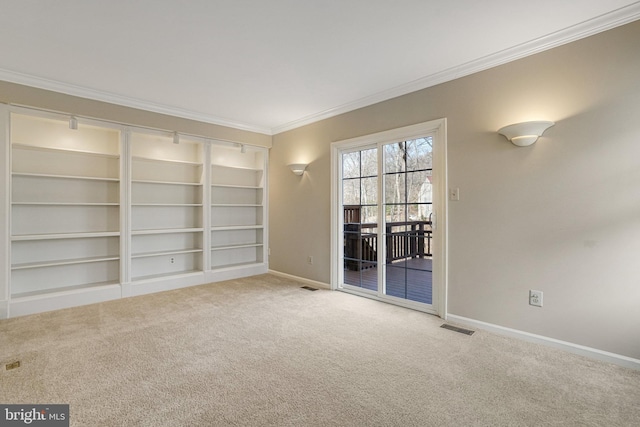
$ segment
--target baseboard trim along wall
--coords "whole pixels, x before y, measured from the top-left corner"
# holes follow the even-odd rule
[[[62,291],[53,293],[13,298],[9,301],[8,317],[16,317],[34,314],[44,312],[115,300],[121,298],[121,291],[119,283],[108,285],[100,286]]]
[[[0,301],[0,319],[3,319],[8,318],[8,301]]]
[[[447,314],[445,320],[467,326],[492,332],[497,334],[557,348],[566,351],[593,359],[603,361],[625,367],[640,370],[640,360],[625,356],[597,349],[526,332],[468,318],[451,314]],[[269,270],[270,274],[297,281],[312,286],[330,290],[331,286],[328,284],[273,270]]]
[[[8,301],[0,301],[0,319],[15,317],[109,301],[124,298],[202,285],[267,273],[267,267],[263,263],[241,268],[232,268],[155,278],[131,283],[115,284],[48,293],[22,297],[13,298]]]
[[[297,281],[313,287],[331,290],[331,285],[321,282],[293,275],[288,274],[273,270],[269,270],[269,273],[277,276]]]
[[[624,367],[640,370],[640,360],[625,356],[593,348],[551,338],[501,326],[447,313],[445,320],[474,328],[490,331],[498,334],[545,345],[590,358],[615,364]]]

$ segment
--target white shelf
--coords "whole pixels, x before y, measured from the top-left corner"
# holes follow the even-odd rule
[[[12,202],[12,205],[16,205],[39,206],[79,206],[77,207],[86,206],[119,206],[119,203],[87,203],[79,202],[81,203],[69,202]]]
[[[178,164],[187,165],[202,166],[202,163],[193,161],[177,160],[168,159],[156,158],[137,156],[133,156],[131,160],[138,161],[160,163]]]
[[[110,231],[108,232],[99,232],[77,233],[43,234],[23,235],[15,235],[11,236],[11,241],[27,241],[63,239],[77,239],[84,238],[105,237],[109,237],[120,236],[120,231]]]
[[[67,175],[49,174],[36,173],[18,172],[12,172],[12,176],[17,177],[31,177],[53,179],[64,179],[81,180],[85,180],[106,181],[119,182],[119,178],[100,177],[82,176]]]
[[[106,281],[104,282],[98,282],[72,286],[54,288],[29,292],[15,293],[11,295],[11,299],[18,299],[25,298],[47,294],[60,293],[78,290],[94,288],[108,286],[119,285],[119,281]]]
[[[119,154],[115,154],[98,152],[83,150],[68,148],[62,148],[39,146],[27,144],[19,143],[12,143],[12,147],[17,149],[38,151],[45,152],[68,153],[85,155],[102,157],[113,158],[117,159],[121,156]]]
[[[250,261],[248,262],[243,262],[237,263],[212,266],[212,270],[230,269],[234,268],[245,267],[256,266],[260,266],[264,264],[262,262],[254,261]]]
[[[264,229],[264,225],[259,225],[255,224],[257,225],[246,225],[224,226],[215,226],[211,227],[211,231],[217,231],[238,230],[247,230],[260,229]]]
[[[134,184],[145,184],[168,185],[174,185],[195,186],[202,186],[202,183],[188,182],[169,181],[149,180],[142,180],[136,179],[138,180],[132,180],[133,185]]]
[[[240,203],[226,204],[215,204],[215,203],[210,206],[215,207],[239,207],[250,208],[263,207],[263,205],[261,204],[244,204]]]
[[[257,190],[261,190],[264,188],[260,186],[236,185],[224,184],[214,184],[216,183],[210,185],[213,187],[225,188],[236,189],[246,189]]]
[[[180,203],[132,203],[133,208],[134,207],[200,207],[204,206],[202,204]]]
[[[115,261],[119,260],[119,256],[113,256],[111,257],[101,257],[81,258],[62,260],[55,260],[39,262],[26,263],[13,265],[11,268],[12,270],[16,270],[36,268],[40,268],[56,266],[69,265],[100,262]]]
[[[215,168],[223,168],[237,170],[255,172],[263,172],[263,169],[259,168],[246,167],[242,166],[223,165],[217,164],[212,164],[211,166]]]
[[[131,235],[142,235],[163,234],[187,233],[192,233],[201,232],[205,229],[201,228],[173,228],[171,229],[149,229],[133,230]]]
[[[215,246],[211,247],[211,251],[216,251],[233,249],[246,248],[258,247],[262,247],[265,246],[261,243],[252,243],[250,244],[241,244],[233,245]]]
[[[158,274],[139,276],[133,277],[133,282],[138,282],[151,280],[158,279],[167,278],[168,276],[172,277],[179,276],[186,276],[196,274],[202,274],[202,270],[184,270],[182,271],[178,271],[167,274],[167,273],[162,274]]]
[[[203,252],[203,249],[196,248],[192,249],[185,249],[171,250],[152,252],[140,253],[136,254],[132,254],[132,258],[143,258],[170,255],[184,254],[193,253]]]

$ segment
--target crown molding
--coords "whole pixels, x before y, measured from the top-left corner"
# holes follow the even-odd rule
[[[351,111],[404,95],[482,71],[593,35],[640,19],[640,1],[553,33],[477,59],[384,91],[321,112],[272,128],[273,135],[290,130]]]
[[[477,59],[387,90],[271,128],[235,121],[177,107],[152,102],[34,76],[0,68],[0,80],[109,103],[231,128],[269,135],[274,135],[390,99],[456,79],[522,58],[608,30],[640,19],[640,0],[632,4],[589,20],[539,38]]]
[[[0,68],[0,80],[65,94],[118,105],[197,121],[242,130],[264,134],[272,136],[270,127],[263,127],[213,116],[204,113],[192,111],[173,106],[161,104],[84,87],[52,80]]]

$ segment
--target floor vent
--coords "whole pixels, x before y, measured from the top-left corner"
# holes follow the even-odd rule
[[[303,286],[300,288],[311,291],[315,291],[319,289],[308,286]]]
[[[8,364],[6,364],[6,370],[10,370],[15,369],[20,367],[20,361],[16,361]]]
[[[474,331],[461,328],[446,324],[444,324],[440,326],[442,328],[461,333],[468,335],[472,335],[474,332]]]

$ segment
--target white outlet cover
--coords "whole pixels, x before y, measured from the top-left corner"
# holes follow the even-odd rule
[[[543,307],[543,292],[541,291],[534,290],[530,290],[529,297],[529,304],[533,306]]]

